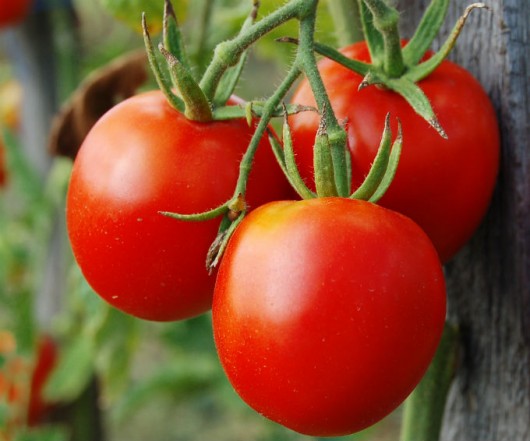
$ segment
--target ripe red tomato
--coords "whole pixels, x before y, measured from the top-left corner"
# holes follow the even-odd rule
[[[0,0],[0,27],[16,24],[23,20],[29,12],[31,6],[32,0]]]
[[[102,117],[87,136],[74,163],[67,199],[66,219],[73,252],[86,279],[96,292],[113,306],[138,317],[151,320],[166,321],[188,318],[210,309],[215,277],[208,275],[205,264],[208,248],[215,239],[220,221],[184,222],[162,216],[159,210],[188,214],[202,212],[216,207],[229,199],[235,190],[239,163],[254,131],[244,120],[204,123],[190,121],[169,106],[161,92],[155,91],[135,96],[119,104]],[[261,141],[250,177],[247,198],[251,208],[272,200],[284,198],[289,187],[273,155],[266,138]]]
[[[214,295],[213,312],[214,337],[221,362],[234,388],[249,405],[263,415],[293,430],[312,436],[335,436],[349,434],[373,424],[397,407],[419,382],[434,354],[442,332],[445,316],[445,288],[442,270],[436,251],[425,233],[411,220],[397,213],[368,202],[337,198],[324,198],[301,201],[272,202],[255,210],[241,223],[229,243],[220,266]]]
[[[469,240],[487,210],[495,183],[499,159],[499,134],[495,113],[490,101],[478,82],[466,70],[446,60],[430,75],[418,83],[430,100],[434,110],[449,139],[445,141],[396,93],[373,86],[357,91],[363,77],[326,58],[319,63],[319,68],[337,118],[345,120],[352,160],[353,186],[358,186],[370,168],[378,148],[386,113],[390,112],[395,122],[397,116],[402,122],[404,140],[401,158],[395,178],[380,204],[409,216],[425,230],[435,245],[442,261],[447,261]],[[304,112],[290,118],[297,159],[303,177],[312,185],[312,148],[318,125],[318,116],[312,112]],[[362,41],[340,51],[350,58],[366,61],[370,59],[366,44]],[[314,99],[308,83],[303,81],[291,100],[299,104],[314,105]]]

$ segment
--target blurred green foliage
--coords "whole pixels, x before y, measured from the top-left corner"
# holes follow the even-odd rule
[[[69,269],[64,281],[65,292],[60,311],[53,319],[51,329],[41,329],[35,317],[35,299],[38,295],[46,266],[47,250],[57,214],[62,213],[71,165],[68,159],[56,159],[44,184],[32,169],[30,158],[25,157],[16,132],[2,127],[2,138],[7,150],[9,185],[0,195],[0,329],[11,329],[16,336],[17,351],[31,357],[34,352],[36,336],[42,332],[52,333],[60,348],[59,362],[45,390],[46,399],[56,402],[71,402],[81,395],[95,376],[100,380],[100,403],[110,441],[214,440],[219,441],[309,441],[315,439],[294,433],[256,414],[241,401],[226,380],[216,356],[209,313],[185,322],[159,324],[140,321],[109,307],[88,286],[68,249],[64,250]],[[145,7],[150,16],[157,18],[150,7],[158,8],[161,0],[76,0],[74,4],[79,21],[77,30],[82,52],[62,52],[61,63],[77,63],[80,79],[130,49],[144,46],[136,24],[137,7]],[[185,39],[198,72],[203,71],[216,44],[237,34],[252,5],[250,0],[183,1],[175,0]],[[293,56],[294,47],[274,42],[279,36],[297,36],[297,23],[288,23],[264,38],[251,51],[251,56],[238,93],[248,99],[265,96],[270,92]],[[62,426],[52,425],[30,430],[24,427],[18,434],[16,441],[64,441],[69,437]],[[317,39],[334,44],[333,25],[322,0],[319,11]],[[396,419],[390,418],[382,430],[372,429],[357,435],[343,438],[349,440],[382,439],[385,427],[394,428]],[[285,0],[263,0],[258,19],[283,4]],[[7,72],[8,60],[0,60],[0,71]],[[64,42],[68,35],[61,35],[56,41]],[[59,26],[62,33],[70,32],[65,26]],[[0,408],[7,403],[0,398]]]

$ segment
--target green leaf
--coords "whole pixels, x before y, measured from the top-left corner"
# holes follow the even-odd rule
[[[83,339],[80,335],[70,346],[65,347],[60,357],[56,368],[52,373],[44,389],[44,397],[52,402],[67,402],[72,401],[81,394],[88,384],[93,374],[95,352],[95,344],[94,340],[85,336]]]
[[[103,325],[99,330],[96,337],[97,353],[95,359],[97,371],[103,378],[106,386],[106,391],[109,396],[116,395],[123,392],[123,390],[128,383],[130,370],[133,357],[137,348],[140,335],[139,334],[141,322],[135,318],[116,309],[109,307],[107,317]]]
[[[217,362],[211,355],[193,355],[183,355],[175,357],[150,376],[129,389],[115,408],[112,417],[118,420],[129,418],[147,402],[160,400],[162,396],[169,397],[176,401],[188,400],[195,394],[205,394],[210,392],[212,388],[216,386],[222,377],[219,374]]]

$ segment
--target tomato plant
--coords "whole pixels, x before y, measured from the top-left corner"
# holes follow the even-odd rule
[[[196,315],[210,309],[215,278],[208,275],[205,265],[208,250],[216,236],[220,221],[186,222],[162,216],[159,211],[193,214],[214,208],[232,197],[238,175],[238,165],[252,135],[253,130],[244,119],[203,123],[193,122],[170,107],[162,93],[155,91],[135,96],[119,104],[98,121],[83,143],[74,164],[67,199],[67,226],[74,254],[87,281],[99,295],[115,307],[141,318],[163,321],[181,319]],[[283,197],[289,189],[267,141],[263,138],[250,176],[247,200],[250,208]]]
[[[24,19],[29,12],[33,0],[0,0],[0,27],[11,25],[18,23]]]
[[[435,352],[445,321],[445,288],[442,270],[436,251],[427,236],[414,222],[402,215],[368,202],[341,198],[321,198],[308,200],[272,202],[251,212],[231,237],[220,267],[214,295],[213,312],[214,337],[221,362],[234,388],[249,405],[267,417],[301,433],[317,436],[331,436],[348,434],[373,424],[397,407],[413,389],[423,375]]]
[[[437,69],[418,84],[430,101],[448,137],[444,139],[421,118],[401,96],[392,91],[373,86],[358,90],[363,77],[333,61],[324,58],[318,65],[336,117],[345,122],[352,161],[352,184],[357,187],[368,172],[375,156],[386,113],[400,118],[403,129],[403,150],[395,178],[380,204],[409,216],[425,230],[435,245],[442,261],[447,261],[468,241],[479,224],[488,206],[496,179],[499,157],[499,134],[495,113],[489,99],[478,82],[463,68],[449,61],[443,61]],[[312,180],[312,148],[319,121],[318,116],[312,112],[304,112],[290,117],[294,144],[301,173],[309,186]],[[366,43],[361,41],[340,51],[349,58],[367,62],[370,58]],[[292,98],[293,102],[306,105],[314,105],[314,100],[308,81],[303,81]]]

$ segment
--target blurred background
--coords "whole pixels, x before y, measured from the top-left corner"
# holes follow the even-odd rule
[[[24,16],[0,25],[0,441],[170,441],[214,440],[219,441],[315,440],[288,430],[259,416],[240,400],[226,380],[216,356],[209,314],[180,323],[151,323],[129,317],[107,306],[86,284],[71,255],[64,224],[64,202],[72,160],[88,126],[107,108],[133,92],[156,87],[142,57],[143,41],[139,29],[141,9],[146,8],[154,39],[161,22],[162,1],[110,0],[41,0],[33,2]],[[248,0],[173,0],[198,76],[209,62],[215,44],[236,34],[253,3]],[[293,55],[293,47],[273,41],[282,35],[297,36],[295,22],[277,30],[253,48],[237,94],[246,99],[266,98],[280,80]],[[395,439],[399,424],[399,410],[378,425],[362,433],[342,439],[380,441]],[[337,45],[332,19],[325,0],[321,2],[317,39]],[[285,2],[281,0],[262,0],[261,16]]]

